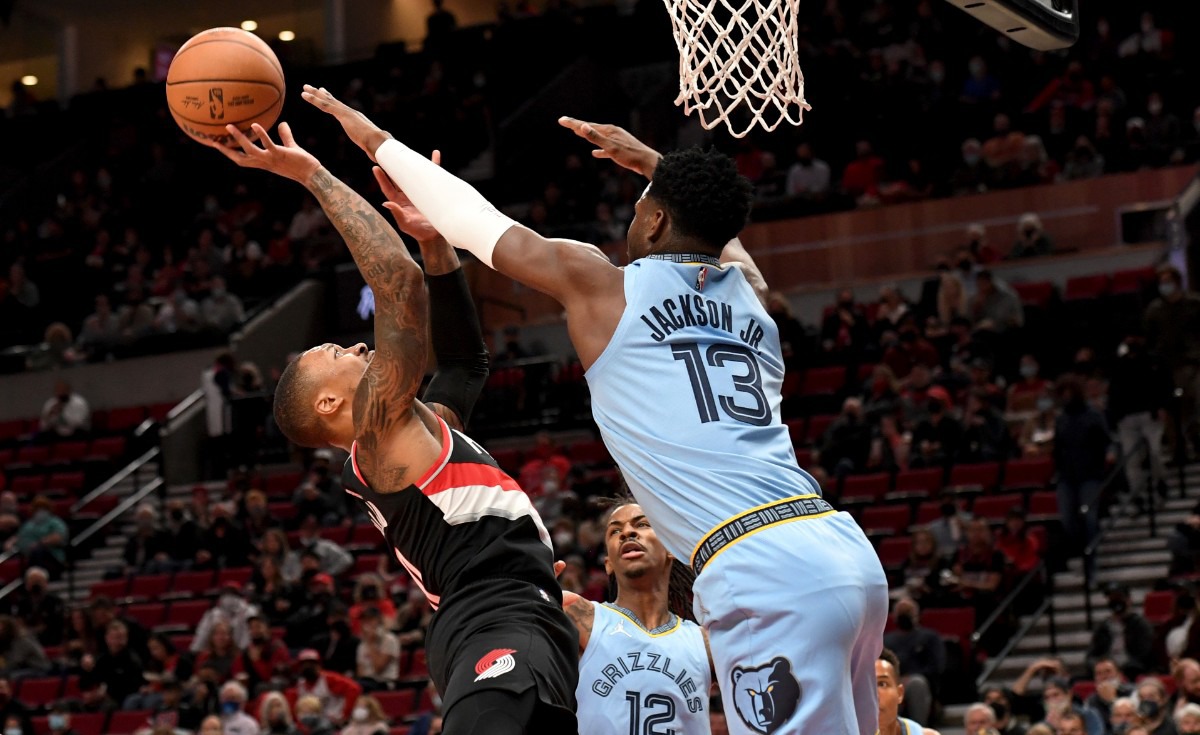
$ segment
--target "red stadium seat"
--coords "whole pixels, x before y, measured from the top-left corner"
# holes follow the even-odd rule
[[[46,677],[42,678],[32,678],[21,680],[16,687],[15,699],[32,708],[40,708],[52,704],[59,697],[63,683],[61,677]]]
[[[415,651],[412,657],[409,671],[401,673],[408,678],[424,678],[428,676],[428,664],[425,650],[423,648]]]
[[[491,450],[487,450],[501,469],[510,474],[518,472],[522,462],[522,452],[517,449],[501,449]]]
[[[112,432],[123,432],[132,430],[141,424],[146,419],[146,411],[143,406],[109,409],[105,429]]]
[[[288,524],[295,519],[298,511],[295,505],[289,502],[274,502],[268,503],[268,511],[271,517]]]
[[[49,735],[50,731],[49,727],[48,716],[36,716],[30,718],[30,723],[32,726],[33,735]]]
[[[790,419],[785,421],[785,424],[788,428],[789,436],[794,446],[798,446],[803,444],[805,436],[805,419]]]
[[[373,524],[368,523],[366,524],[360,524],[353,527],[348,543],[350,547],[373,549],[379,547],[383,541],[382,535],[379,531]]]
[[[81,696],[80,679],[80,675],[71,675],[66,677],[62,694],[63,699],[77,699]]]
[[[88,454],[88,443],[85,441],[67,441],[54,444],[51,449],[51,460],[58,462],[67,462],[81,460]]]
[[[16,419],[14,420],[0,421],[0,441],[4,441],[20,437],[29,431],[29,422],[24,419]]]
[[[401,720],[409,714],[413,706],[414,698],[412,690],[404,690],[400,691],[382,691],[373,693],[373,697],[377,700],[388,719],[394,721]]]
[[[165,420],[169,412],[175,407],[176,403],[172,402],[153,404],[148,407],[147,411],[150,417],[156,421],[161,422]]]
[[[1024,497],[1019,494],[1007,494],[983,497],[976,499],[972,508],[972,513],[975,517],[991,521],[1000,521],[1004,520],[1009,510],[1015,506],[1023,508]]]
[[[1072,686],[1071,692],[1080,702],[1087,700],[1096,690],[1096,686],[1095,681],[1077,681]]]
[[[195,637],[190,634],[177,634],[170,636],[170,641],[177,651],[185,651],[189,650]]]
[[[810,449],[795,449],[795,452],[797,463],[802,469],[810,469],[814,466],[813,458],[814,452]]]
[[[267,474],[263,479],[264,483],[264,492],[271,497],[290,497],[300,484],[304,476],[302,472],[296,471]]]
[[[47,481],[47,485],[49,489],[70,491],[80,496],[85,484],[85,474],[82,472],[55,472],[50,475]]]
[[[881,500],[889,490],[891,481],[890,475],[882,473],[868,475],[848,476],[843,480],[841,491],[841,503],[867,503]]]
[[[921,625],[937,632],[945,638],[957,641],[963,650],[964,662],[971,660],[971,636],[975,629],[975,612],[974,608],[954,608],[928,609],[921,612]]]
[[[1135,294],[1140,293],[1142,289],[1155,280],[1157,271],[1152,267],[1129,269],[1115,272],[1112,276],[1111,293],[1115,295]]]
[[[0,582],[7,583],[12,581],[21,577],[23,573],[23,560],[20,558],[11,558],[0,564]]]
[[[106,437],[93,440],[89,448],[89,455],[94,456],[103,457],[112,460],[120,458],[125,452],[126,448],[126,439],[123,437]]]
[[[106,716],[104,713],[76,713],[70,715],[70,728],[78,735],[101,735],[104,731],[104,727]]]
[[[350,534],[350,529],[341,526],[335,527],[328,527],[319,529],[319,536],[324,539],[341,546],[346,544]]]
[[[835,394],[842,389],[846,381],[846,371],[844,367],[811,368],[805,374],[801,390],[801,396],[809,396],[831,394]]]
[[[1023,305],[1041,307],[1046,307],[1054,297],[1055,287],[1052,282],[1036,282],[1032,283],[1016,283],[1010,284],[1019,296]]]
[[[1147,621],[1155,625],[1165,622],[1173,616],[1177,596],[1174,591],[1163,590],[1161,591],[1152,591],[1147,593],[1143,603],[1143,614]]]
[[[149,600],[155,600],[170,591],[172,578],[170,574],[160,574],[156,575],[142,575],[133,577],[128,594],[131,597]]]
[[[124,614],[141,625],[143,628],[151,629],[163,623],[166,611],[166,606],[160,602],[140,604],[131,605],[125,608]]]
[[[613,459],[603,441],[585,441],[570,445],[566,451],[573,463],[588,465],[593,464],[613,464]]]
[[[944,471],[939,468],[900,471],[896,476],[894,492],[895,496],[920,498],[935,497],[940,494],[943,484]]]
[[[941,517],[941,501],[933,500],[922,502],[918,507],[915,520],[915,524],[921,526],[926,525],[936,520]]]
[[[978,488],[985,492],[989,492],[996,487],[999,477],[1000,464],[993,462],[974,464],[963,464],[955,465],[951,470],[948,482],[948,486],[958,488]]]
[[[248,566],[246,567],[226,568],[219,571],[217,576],[216,585],[218,587],[229,582],[233,582],[243,586],[249,583],[253,574],[253,568]]]
[[[878,552],[881,563],[885,569],[896,569],[903,565],[911,552],[912,540],[911,536],[894,536],[880,540]]]
[[[91,587],[90,597],[93,598],[101,596],[116,600],[126,596],[126,592],[129,586],[129,581],[126,577],[121,579],[110,580],[94,583]]]
[[[1047,520],[1059,517],[1058,501],[1056,493],[1052,491],[1034,492],[1030,497],[1029,502],[1028,515],[1030,520]]]
[[[1003,489],[1013,490],[1030,488],[1040,490],[1047,487],[1052,477],[1054,470],[1053,460],[1049,458],[1029,458],[1009,461],[1005,467]]]
[[[908,528],[910,513],[908,506],[886,505],[875,505],[864,509],[861,520],[861,525],[868,535],[894,535],[903,533]]]
[[[19,448],[15,456],[15,461],[36,465],[44,465],[49,462],[51,448],[47,445],[27,445]]]
[[[194,628],[212,605],[208,600],[184,600],[171,603],[166,616],[166,624]]]
[[[26,475],[15,477],[9,482],[9,489],[19,497],[31,496],[42,493],[46,488],[46,482],[47,476],[43,474],[37,474],[33,475]]]
[[[377,571],[381,555],[375,554],[367,554],[357,558],[351,574],[356,577],[362,574],[373,573]]]
[[[1107,294],[1109,289],[1109,277],[1107,274],[1071,277],[1067,281],[1064,293],[1064,300],[1069,301],[1098,298]]]
[[[153,714],[151,710],[139,710],[137,711],[116,711],[112,713],[106,732],[110,735],[128,735],[148,725]]]
[[[815,415],[810,418],[807,425],[805,444],[810,445],[818,443],[830,425],[837,419],[837,415]]]
[[[202,594],[213,587],[214,581],[214,574],[212,570],[206,571],[195,571],[177,572],[171,582],[170,592],[177,595],[191,597]]]

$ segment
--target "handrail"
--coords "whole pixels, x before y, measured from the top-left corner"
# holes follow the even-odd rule
[[[72,539],[69,543],[70,548],[77,548],[102,528],[133,507],[151,493],[164,484],[161,477],[155,477],[152,481],[128,496],[110,511],[94,522],[87,528]]]
[[[70,513],[77,513],[89,503],[109,491],[117,484],[127,478],[161,453],[159,447],[153,447],[127,465],[71,506]]]
[[[1001,666],[1017,645],[1028,633],[1044,614],[1053,609],[1052,596],[1048,595],[1039,607],[1010,639],[1003,649],[994,657],[990,658],[975,683],[977,690],[981,689],[994,672]]]
[[[1093,615],[1091,594],[1093,589],[1093,575],[1091,562],[1106,534],[1116,523],[1117,516],[1115,514],[1108,519],[1108,524],[1100,527],[1096,535],[1084,550],[1083,559],[1085,620],[1089,630],[1093,627]],[[1097,493],[1096,502],[1100,503],[1115,479],[1124,476],[1126,466],[1133,456],[1141,457],[1142,451],[1149,451],[1147,438],[1142,437],[1130,452],[1124,452],[1103,481]],[[1151,526],[1151,535],[1156,536],[1154,503],[1155,490],[1148,486],[1145,494]]]
[[[1046,562],[1042,560],[1026,574],[1002,601],[998,604],[996,608],[971,636],[971,642],[973,646],[978,644],[985,634],[1007,609],[1013,605],[1020,594],[1040,572],[1046,572]]]
[[[166,415],[165,422],[169,426],[177,418],[184,413],[200,400],[204,398],[204,393],[203,389],[196,389],[173,407]]]

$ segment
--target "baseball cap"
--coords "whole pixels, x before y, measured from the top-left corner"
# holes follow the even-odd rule
[[[220,586],[221,591],[231,591],[240,595],[242,593],[243,589],[242,585],[238,582],[234,580],[228,580],[224,582]]]
[[[935,385],[931,387],[927,390],[927,394],[928,398],[940,401],[947,405],[953,404],[949,393],[944,387]]]
[[[321,657],[319,652],[314,649],[304,649],[298,654],[297,659],[299,661],[312,661],[321,662]]]
[[[330,587],[334,587],[334,580],[329,574],[323,573],[318,573],[312,577],[310,584],[324,584]]]

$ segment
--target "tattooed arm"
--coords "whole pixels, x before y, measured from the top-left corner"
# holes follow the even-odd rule
[[[376,307],[375,324],[376,351],[359,383],[352,407],[358,446],[358,461],[365,474],[375,477],[383,488],[403,487],[410,466],[417,466],[436,456],[439,443],[426,429],[424,442],[414,443],[389,441],[416,421],[414,401],[426,368],[428,323],[427,304],[422,271],[409,254],[398,234],[372,205],[322,167],[319,161],[296,143],[286,122],[279,125],[280,144],[274,143],[260,125],[251,126],[261,148],[230,124],[226,129],[240,147],[212,146],[240,166],[267,170],[302,184],[315,196],[344,239],[362,275],[374,293]],[[405,443],[405,457],[396,457],[394,446]],[[432,447],[432,457],[421,456]]]
[[[564,611],[571,619],[579,633],[579,651],[581,656],[586,649],[594,623],[595,609],[590,601],[574,593],[563,591],[563,605]]]

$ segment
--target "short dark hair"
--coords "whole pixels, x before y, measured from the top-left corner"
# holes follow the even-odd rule
[[[884,648],[879,656],[879,660],[883,661],[891,665],[892,669],[898,682],[901,677],[901,669],[899,660],[896,654],[888,648]]]
[[[273,402],[273,413],[275,421],[281,432],[292,442],[303,447],[316,448],[326,445],[325,432],[319,419],[311,409],[313,386],[313,382],[300,367],[300,359],[296,359],[287,365],[283,371],[276,387]]]
[[[719,251],[745,227],[751,209],[753,189],[749,181],[739,174],[732,160],[715,149],[705,150],[696,147],[671,152],[662,157],[655,170],[648,194],[662,204],[671,216],[672,227],[681,235],[697,239],[713,250]]]

